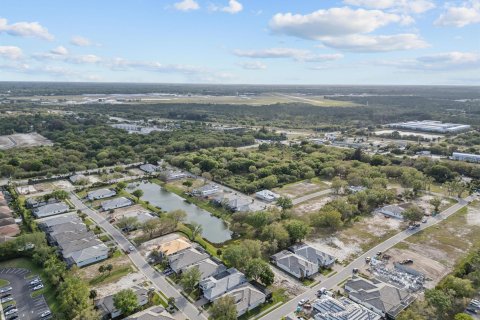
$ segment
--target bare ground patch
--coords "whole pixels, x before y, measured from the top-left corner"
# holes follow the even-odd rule
[[[327,189],[328,189],[328,185],[326,183],[319,181],[321,182],[316,183],[305,180],[307,181],[302,181],[291,184],[286,185],[280,188],[273,189],[273,191],[283,196],[293,199],[309,194]]]
[[[294,206],[293,211],[296,215],[302,216],[309,213],[318,211],[319,210],[326,204],[334,199],[334,197],[332,196],[320,196],[322,197],[315,198]]]

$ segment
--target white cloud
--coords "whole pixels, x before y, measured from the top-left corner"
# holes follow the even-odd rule
[[[79,36],[75,36],[71,38],[70,43],[73,45],[83,47],[92,46],[93,44],[91,40],[85,37]]]
[[[243,6],[239,1],[235,0],[229,0],[228,5],[223,7],[215,5],[211,5],[209,9],[212,11],[219,11],[226,12],[231,14],[235,14],[240,12],[243,10]]]
[[[374,31],[381,27],[394,23],[411,23],[410,17],[385,12],[378,10],[352,9],[348,7],[332,8],[326,10],[322,9],[306,15],[287,13],[277,13],[270,21],[270,29],[275,33],[298,37],[303,39],[320,40],[325,37],[338,36],[343,36],[362,33],[369,33]]]
[[[391,9],[392,11],[419,14],[430,10],[436,7],[434,1],[424,0],[344,0],[343,2],[346,4],[356,6],[383,10],[387,9]]]
[[[65,56],[69,54],[68,50],[66,48],[62,46],[59,46],[55,48],[51,50],[50,49],[50,53],[56,55]]]
[[[19,47],[13,46],[0,46],[0,57],[12,60],[18,60],[22,58],[23,57],[23,53],[21,49]]]
[[[451,71],[479,69],[480,67],[480,53],[468,52],[451,51],[453,52],[446,52],[422,56],[415,59],[408,59],[397,61],[376,61],[375,63],[389,66],[393,66],[402,69],[412,69],[426,71],[444,71],[453,70]]]
[[[429,47],[428,43],[415,34],[398,34],[394,35],[381,35],[377,36],[371,35],[351,35],[343,37],[339,37],[323,38],[323,45],[337,49],[356,52],[383,52],[403,50],[419,49]]]
[[[197,1],[193,0],[184,0],[174,4],[174,8],[181,11],[185,11],[198,10],[200,7]]]
[[[266,48],[268,49],[254,50],[240,50],[238,49],[233,52],[236,56],[243,57],[262,59],[275,58],[290,58],[297,61],[308,62],[317,62],[337,60],[343,58],[343,54],[316,54],[308,50],[299,49],[291,48]]]
[[[446,8],[446,11],[440,15],[440,17],[436,20],[434,24],[438,26],[452,26],[461,28],[471,24],[475,24],[480,23],[480,0],[472,0],[462,4],[461,6],[453,6]]]
[[[47,28],[44,27],[37,22],[17,22],[9,25],[7,19],[0,18],[0,33],[6,33],[13,36],[26,37],[35,37],[51,41],[55,37],[49,33]]]
[[[267,66],[263,63],[260,61],[251,61],[247,62],[243,62],[238,64],[243,68],[247,70],[263,70],[267,69]]]

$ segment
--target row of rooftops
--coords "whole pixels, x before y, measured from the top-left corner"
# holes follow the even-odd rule
[[[78,214],[72,212],[53,217],[48,217],[36,220],[39,226],[48,236],[49,243],[54,246],[57,246],[60,253],[68,265],[74,265],[83,266],[92,262],[103,260],[108,257],[108,248],[95,234],[87,229],[87,227],[77,215]]]
[[[13,212],[8,205],[8,204],[3,193],[4,192],[0,192],[0,242],[3,242],[19,234],[20,233],[20,229],[18,225],[16,220],[13,216]]]
[[[280,268],[297,278],[307,278],[312,276],[318,272],[320,268],[329,268],[333,266],[335,262],[335,257],[321,251],[305,243],[300,243],[295,245],[272,256],[271,257],[272,262]]]

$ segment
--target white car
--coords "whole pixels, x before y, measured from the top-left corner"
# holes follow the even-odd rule
[[[8,292],[12,290],[12,288],[10,285],[9,287],[5,287],[0,289],[0,293],[3,293]]]
[[[9,296],[10,297],[6,297],[0,300],[1,303],[5,303],[13,300],[13,297]]]
[[[40,284],[36,286],[32,289],[35,290],[39,290],[43,288],[45,286],[42,284]]]
[[[299,306],[303,306],[307,301],[306,299],[301,299],[298,303]]]
[[[8,316],[18,312],[19,311],[15,308],[13,309],[12,309],[4,313],[6,317],[7,316]]]
[[[130,252],[133,252],[135,250],[134,246],[130,245],[128,248],[129,253]]]
[[[40,314],[42,315],[39,315],[43,318],[44,317],[46,317],[51,315],[51,311],[49,310],[46,311]]]
[[[41,279],[37,278],[35,279],[31,281],[30,280],[30,285],[35,285],[41,283]]]

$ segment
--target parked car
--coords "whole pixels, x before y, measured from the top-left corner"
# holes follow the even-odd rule
[[[9,287],[4,287],[0,289],[0,293],[3,293],[11,291],[13,289],[10,285]]]
[[[8,317],[7,320],[15,320],[19,319],[18,315],[15,315]]]
[[[4,308],[4,310],[5,312],[10,310],[16,308],[16,305],[12,304],[13,305],[10,305]]]
[[[13,297],[11,296],[5,298],[2,298],[0,301],[1,303],[5,303],[13,300]]]
[[[32,291],[33,289],[34,291],[42,289],[44,286],[43,284],[40,284],[34,287],[33,287]]]
[[[40,315],[42,318],[47,317],[51,315],[51,311],[50,310],[46,310],[48,311],[45,311]]]
[[[13,314],[18,312],[18,309],[14,308],[15,309],[12,309],[8,311],[4,312],[5,316],[13,315]]]
[[[306,299],[301,299],[298,303],[299,306],[303,306],[307,301]]]
[[[40,283],[41,283],[41,279],[37,278],[29,282],[30,285],[36,285]]]

